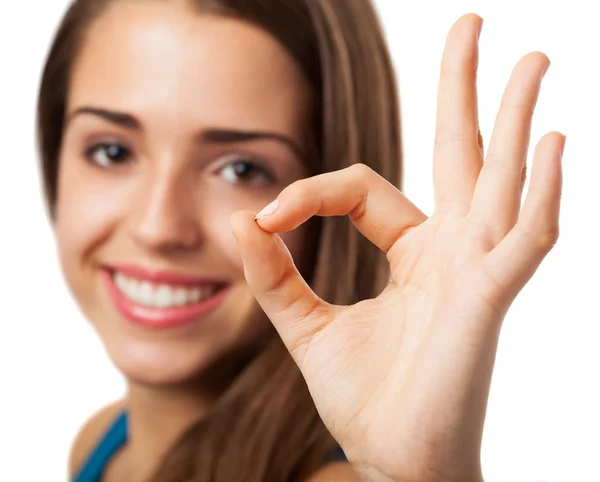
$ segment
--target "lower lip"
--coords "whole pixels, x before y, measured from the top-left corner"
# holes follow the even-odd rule
[[[119,291],[114,282],[113,273],[108,270],[102,270],[102,276],[103,280],[108,290],[109,295],[120,313],[124,315],[129,321],[147,328],[160,329],[170,328],[188,324],[196,321],[216,309],[227,294],[227,289],[221,289],[212,296],[196,304],[162,309],[147,307],[137,304],[126,297]]]

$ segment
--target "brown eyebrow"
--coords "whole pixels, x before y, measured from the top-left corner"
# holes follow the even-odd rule
[[[141,122],[132,115],[126,113],[108,110],[107,109],[92,107],[80,107],[72,112],[68,117],[66,121],[67,126],[76,116],[85,114],[92,115],[126,128],[137,130],[142,130]]]
[[[306,161],[306,156],[302,149],[289,137],[281,134],[265,131],[248,131],[217,128],[210,128],[201,132],[198,137],[199,141],[218,143],[226,143],[246,142],[258,140],[272,140],[284,145],[286,147],[301,160]],[[73,111],[67,118],[66,124],[70,123],[74,117],[85,114],[95,116],[122,127],[134,130],[142,130],[142,124],[136,117],[130,114],[96,107],[84,106]]]
[[[226,143],[247,142],[257,140],[272,140],[284,145],[294,154],[302,160],[305,160],[305,154],[299,146],[287,136],[271,132],[259,131],[247,131],[224,129],[217,129],[213,128],[203,131],[200,135],[200,139],[206,142],[221,143]]]

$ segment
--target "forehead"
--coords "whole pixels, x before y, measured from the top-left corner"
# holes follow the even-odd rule
[[[154,121],[165,127],[174,121],[180,125],[187,122],[244,128],[274,128],[288,132],[298,130],[306,118],[310,99],[310,90],[299,68],[281,45],[265,31],[241,20],[209,14],[199,14],[186,7],[169,2],[138,0],[116,2],[91,26],[73,68],[68,101],[70,109],[82,104],[96,104],[134,113],[146,121]]]

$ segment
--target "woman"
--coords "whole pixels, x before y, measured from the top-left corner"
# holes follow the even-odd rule
[[[401,147],[394,75],[376,16],[368,0],[263,2],[258,0],[76,0],[65,16],[46,63],[39,101],[39,125],[45,186],[65,277],[77,301],[98,332],[110,356],[129,381],[126,399],[105,408],[86,423],[74,444],[70,468],[74,480],[233,481],[482,480],[479,453],[490,379],[501,322],[510,304],[556,240],[564,136],[549,133],[538,145],[529,194],[519,214],[531,115],[548,61],[542,53],[529,54],[519,62],[507,87],[485,166],[477,120],[475,79],[481,18],[471,14],[460,19],[449,34],[440,83],[435,159],[436,212],[428,218],[399,193]]]

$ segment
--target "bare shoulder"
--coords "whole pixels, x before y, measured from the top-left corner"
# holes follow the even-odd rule
[[[79,431],[72,445],[69,460],[69,474],[74,475],[85,461],[98,442],[100,438],[109,427],[120,412],[124,409],[125,403],[122,399],[106,406],[94,414],[90,418],[82,427]]]
[[[358,482],[359,480],[351,465],[345,462],[335,462],[327,465],[312,474],[305,482]]]

